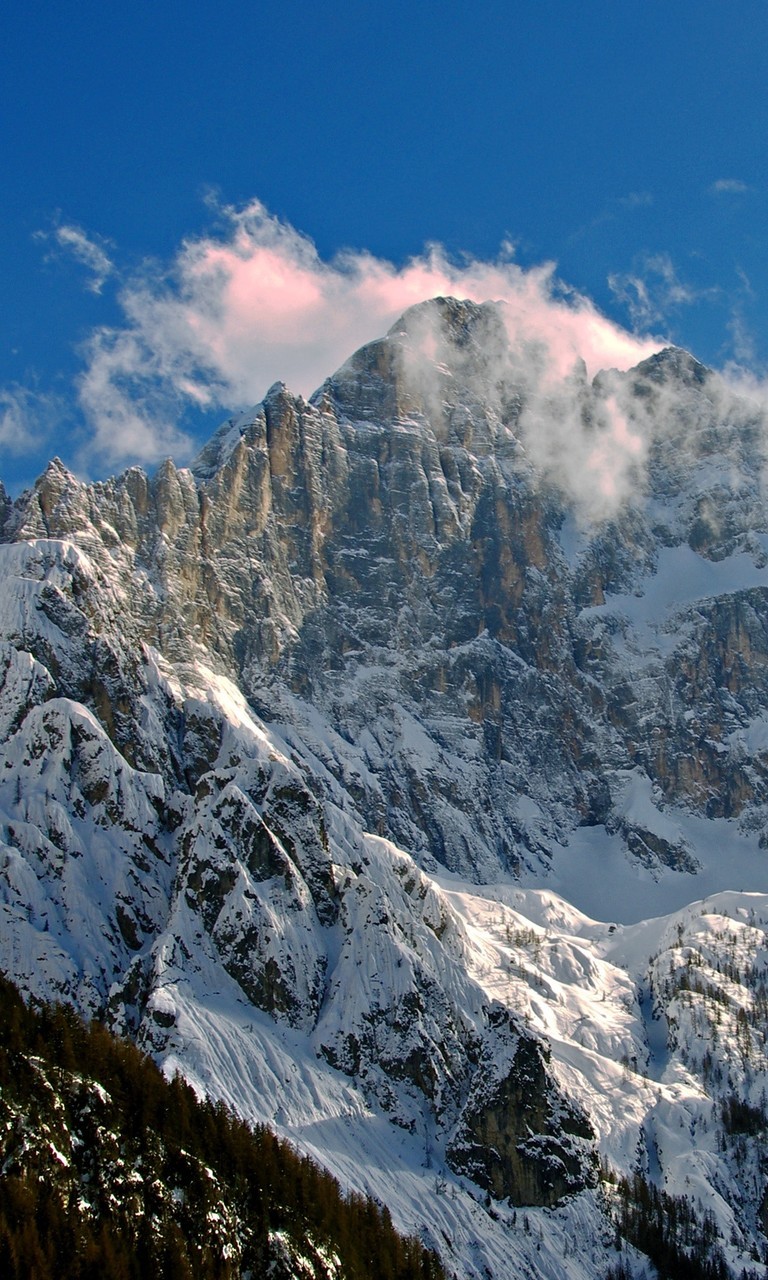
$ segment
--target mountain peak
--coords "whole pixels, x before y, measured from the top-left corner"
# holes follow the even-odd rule
[[[702,387],[712,375],[712,370],[700,362],[685,349],[674,345],[670,345],[655,353],[636,366],[635,372],[656,383],[666,383],[676,381],[687,387]]]
[[[12,509],[0,552],[0,960],[30,992],[75,1001],[244,1114],[282,1127],[304,1150],[330,1131],[326,1157],[358,1188],[370,1182],[406,1223],[443,1222],[462,1276],[534,1274],[585,1280],[614,1266],[608,1197],[594,1194],[598,1152],[630,1180],[639,1167],[672,1194],[719,1207],[716,1228],[730,1261],[762,1255],[768,1055],[761,1035],[767,981],[768,536],[760,423],[701,388],[709,373],[684,350],[667,348],[628,374],[547,382],[546,352],[510,341],[501,307],[441,297],[406,311],[386,336],[359,349],[309,404],[276,383],[259,405],[224,424],[190,472],[169,464],[92,486],[79,483],[57,459]],[[532,1206],[543,1232],[515,1229],[514,1206]],[[562,1200],[556,1220],[539,1211]]]
[[[432,321],[436,321],[447,331],[457,334],[468,331],[472,326],[483,322],[491,315],[499,315],[499,305],[491,301],[480,303],[467,299],[439,295],[408,307],[389,328],[387,336],[410,333],[414,330],[419,333],[425,317]]]

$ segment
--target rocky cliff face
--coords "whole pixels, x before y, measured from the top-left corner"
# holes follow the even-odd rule
[[[768,801],[768,531],[763,493],[764,429],[759,414],[683,351],[666,350],[629,373],[543,385],[536,354],[511,349],[499,308],[439,299],[407,313],[386,337],[355,354],[307,403],[277,384],[256,409],[224,425],[188,471],[166,462],[151,479],[138,470],[87,487],[54,461],[32,491],[1,505],[0,671],[3,964],[29,990],[74,1000],[240,1104],[223,1038],[211,1059],[195,1042],[202,1006],[247,1009],[252,1028],[270,1026],[314,1056],[340,1098],[351,1081],[362,1104],[388,1116],[426,1152],[500,1199],[547,1206],[594,1184],[596,1134],[571,1071],[550,1062],[546,1020],[526,1019],[476,960],[477,936],[434,877],[451,871],[472,882],[567,883],[578,847],[609,848],[629,883],[693,879],[727,830],[757,857]],[[542,461],[542,434],[554,424],[578,483]],[[257,1051],[263,1080],[280,1093],[279,1072],[274,1046]],[[321,1113],[316,1087],[280,1114]]]
[[[256,412],[224,426],[188,473],[165,464],[151,482],[137,471],[85,490],[56,463],[6,517],[5,538],[75,538],[107,578],[116,568],[130,584],[129,640],[157,647],[170,661],[193,661],[198,653],[235,681],[257,711],[305,732],[318,711],[347,748],[326,762],[344,787],[354,759],[353,794],[366,827],[391,836],[422,860],[482,878],[533,863],[577,822],[611,821],[611,774],[640,766],[669,800],[728,817],[765,801],[762,766],[732,738],[766,706],[763,435],[744,405],[726,404],[714,377],[680,351],[664,352],[610,385],[648,454],[642,486],[611,520],[592,523],[551,483],[528,460],[526,390],[495,309],[444,301],[413,310],[386,338],[356,354],[307,405],[276,385]],[[132,715],[121,709],[128,685],[117,655],[94,653],[94,687],[71,690],[95,709],[120,751],[130,751]],[[594,424],[608,393],[601,380],[573,388],[581,416]],[[45,606],[71,628],[81,624],[74,581],[70,600],[49,590]],[[702,581],[693,601],[674,598],[690,567]],[[119,604],[93,603],[101,623],[116,622]],[[536,824],[520,816],[521,795],[542,811]],[[436,348],[425,354],[425,318]]]

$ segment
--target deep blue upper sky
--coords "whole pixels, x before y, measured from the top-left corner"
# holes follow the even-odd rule
[[[682,344],[716,367],[735,361],[761,375],[768,358],[767,82],[768,8],[764,0],[622,0],[524,0],[340,2],[189,0],[182,6],[8,0],[0,30],[2,141],[0,376],[0,472],[14,488],[33,478],[51,452],[92,474],[183,447],[174,429],[206,435],[235,403],[260,394],[227,357],[213,365],[221,392],[204,406],[183,380],[202,357],[179,359],[178,307],[167,324],[153,302],[172,292],[177,305],[190,285],[179,264],[183,241],[232,244],[238,215],[221,214],[258,200],[278,222],[248,235],[260,242],[292,227],[315,243],[321,266],[347,248],[400,266],[433,242],[451,259],[496,260],[505,241],[513,242],[515,262],[526,268],[554,260],[558,277],[624,327]],[[142,423],[132,429],[124,404],[110,408],[110,395],[129,385]],[[370,338],[362,310],[348,333]],[[256,326],[253,347],[270,352]],[[102,390],[107,418],[97,423]],[[161,360],[150,347],[168,341]]]

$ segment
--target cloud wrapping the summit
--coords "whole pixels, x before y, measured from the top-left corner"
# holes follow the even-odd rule
[[[603,316],[588,298],[562,289],[550,263],[527,271],[510,260],[508,248],[493,262],[468,258],[457,265],[438,245],[398,266],[365,252],[346,251],[325,262],[309,239],[253,201],[243,208],[223,208],[223,231],[185,240],[167,272],[154,267],[124,284],[120,297],[125,325],[96,331],[89,339],[80,390],[81,403],[93,433],[96,453],[111,465],[129,460],[151,462],[169,453],[188,456],[192,446],[177,426],[188,406],[228,412],[255,404],[274,381],[282,380],[294,391],[309,395],[359,346],[382,335],[406,308],[431,297],[451,295],[476,301],[503,300],[512,343],[536,343],[545,354],[550,377],[565,378],[581,357],[592,375],[602,368],[630,368],[660,345],[629,333]]]

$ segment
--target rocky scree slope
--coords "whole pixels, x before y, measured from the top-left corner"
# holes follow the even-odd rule
[[[500,1199],[548,1207],[595,1186],[598,1127],[587,1114],[591,1096],[550,1050],[547,1019],[523,1014],[477,965],[475,928],[434,878],[447,870],[474,882],[559,873],[579,830],[601,832],[621,859],[649,876],[694,874],[701,858],[692,821],[725,821],[756,848],[764,828],[768,707],[763,421],[686,353],[668,349],[630,372],[549,385],[536,352],[511,348],[500,308],[439,299],[407,313],[385,338],[362,349],[307,402],[276,385],[256,409],[224,425],[188,472],[166,462],[151,480],[139,470],[87,487],[54,461],[32,491],[2,505],[0,820],[3,966],[31,993],[60,996],[113,1025],[237,1106],[262,1106],[285,1131],[343,1116],[389,1116],[430,1163]],[[630,495],[609,511],[599,485],[572,494],[540,453],[547,422],[564,422],[597,454],[614,440],[618,418],[639,442]],[[263,1102],[244,1096],[245,1063]]]

